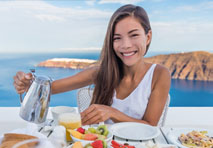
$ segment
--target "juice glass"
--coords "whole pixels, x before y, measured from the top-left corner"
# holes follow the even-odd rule
[[[70,136],[70,132],[69,134],[68,129],[72,129],[72,130],[82,126],[81,123],[81,118],[80,113],[62,113],[64,114],[60,114],[58,120],[59,125],[61,125],[65,127],[66,129],[66,137],[67,141],[71,141],[72,140]]]

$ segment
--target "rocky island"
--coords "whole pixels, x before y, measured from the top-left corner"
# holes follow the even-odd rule
[[[194,80],[213,81],[213,54],[205,51],[197,51],[195,52],[179,53],[175,54],[161,55],[145,58],[145,61],[152,63],[155,63],[163,65],[169,69],[171,73],[173,79],[181,79]],[[97,60],[79,59],[78,59],[56,58],[52,59],[50,59],[46,61],[39,63],[38,66],[45,67],[59,67],[63,68],[82,69],[87,68],[98,64]]]
[[[78,69],[82,69],[90,67],[98,64],[99,63],[95,60],[84,59],[80,59],[64,58],[52,58],[54,59],[50,59],[42,62],[37,65],[37,66],[42,67],[50,67],[57,68],[55,67],[60,68],[65,68]]]

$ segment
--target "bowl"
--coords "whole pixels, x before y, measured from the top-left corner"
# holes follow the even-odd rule
[[[58,118],[60,114],[65,113],[75,113],[76,112],[75,108],[67,106],[55,106],[57,107],[52,107],[51,110],[52,116],[54,120],[55,123],[58,124]]]
[[[96,140],[90,141],[92,140],[87,140],[79,139],[73,136],[72,135],[71,133],[70,135],[74,143],[75,142],[79,141],[82,142],[84,144],[86,144],[94,142]],[[111,131],[110,131],[108,128],[109,132],[105,140],[107,144],[108,143],[111,141],[111,140],[113,136]],[[83,126],[84,129],[88,129],[90,127],[94,127],[92,126]],[[93,128],[98,128],[96,126]]]

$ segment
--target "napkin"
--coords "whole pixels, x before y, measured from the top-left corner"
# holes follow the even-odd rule
[[[51,136],[50,134],[49,139],[54,145],[55,146],[58,148],[62,148],[66,147],[66,130],[64,126],[58,125],[60,126],[55,126],[53,130]]]

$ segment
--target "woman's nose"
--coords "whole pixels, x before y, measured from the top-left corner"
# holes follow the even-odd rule
[[[124,37],[126,38],[123,38],[121,45],[121,46],[123,49],[127,49],[131,47],[132,45],[131,39],[127,38],[129,37]]]

